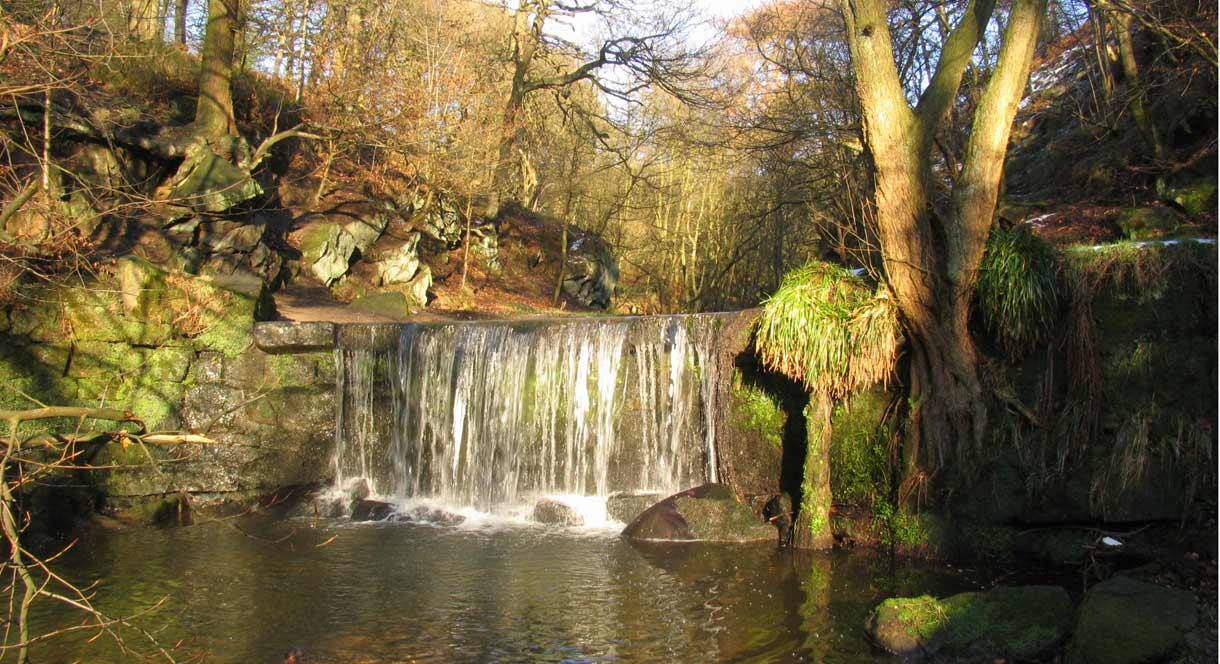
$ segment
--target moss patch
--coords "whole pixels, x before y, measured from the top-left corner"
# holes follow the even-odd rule
[[[1063,588],[1047,586],[1020,587],[997,587],[985,593],[963,593],[940,600],[929,596],[887,599],[877,607],[868,622],[869,634],[884,648],[903,657],[923,654],[947,657],[974,657],[1030,659],[1048,651],[1065,638],[1071,627],[1074,606]]]
[[[1097,585],[1088,592],[1081,608],[1079,622],[1068,652],[1067,664],[1103,662],[1110,664],[1134,664],[1139,662],[1160,661],[1182,646],[1187,632],[1195,627],[1199,617],[1194,596],[1189,592],[1162,587],[1120,576]]]
[[[830,454],[832,494],[835,504],[872,505],[878,497],[886,495],[889,491],[890,473],[888,449],[889,443],[889,430],[885,420],[885,416],[890,397],[888,392],[879,386],[853,395],[836,405],[833,412]]]

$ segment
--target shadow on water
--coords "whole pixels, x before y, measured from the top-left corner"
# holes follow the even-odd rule
[[[142,530],[98,533],[68,554],[61,564],[78,583],[100,581],[97,604],[113,615],[133,615],[166,597],[164,608],[133,620],[165,643],[182,642],[176,656],[203,655],[208,662],[277,662],[290,647],[303,648],[311,662],[417,661],[422,662],[522,662],[889,661],[866,643],[861,627],[869,609],[891,594],[946,594],[979,587],[980,579],[945,568],[846,554],[802,554],[761,545],[634,546],[612,534],[519,527],[459,529],[406,525],[357,525],[329,521],[241,522],[242,531],[216,523],[166,531]],[[104,638],[88,642],[89,634],[76,634],[41,645],[44,660],[131,661]],[[80,619],[50,603],[39,605],[37,620],[43,629]],[[136,633],[127,633],[129,645],[148,652]]]

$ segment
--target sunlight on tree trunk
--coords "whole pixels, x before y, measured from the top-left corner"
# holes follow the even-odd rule
[[[981,443],[986,424],[986,410],[978,374],[977,357],[968,329],[969,303],[994,212],[1012,120],[1026,84],[1046,0],[1019,0],[1012,5],[997,66],[977,107],[960,174],[953,184],[950,210],[931,210],[932,174],[931,165],[935,131],[952,105],[966,67],[994,8],[993,0],[972,1],[947,39],[931,81],[914,109],[909,105],[897,73],[883,0],[842,0],[865,135],[874,166],[876,214],[886,282],[900,310],[909,345],[909,424],[905,439],[904,500],[917,493],[926,479],[917,464],[938,468],[954,453],[976,448]]]

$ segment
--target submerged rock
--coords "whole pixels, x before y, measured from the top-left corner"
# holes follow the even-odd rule
[[[405,513],[398,513],[393,516],[395,521],[409,523],[425,523],[444,526],[457,526],[466,520],[465,516],[444,510],[421,505],[413,508]]]
[[[639,493],[621,492],[610,495],[606,500],[606,510],[609,517],[626,524],[630,523],[651,506],[655,504],[662,498],[662,494],[656,493]]]
[[[1070,631],[1074,607],[1065,589],[1055,586],[1000,587],[983,593],[967,592],[940,599],[929,596],[887,599],[877,606],[866,622],[865,629],[872,640],[884,650],[904,658],[940,657],[945,658],[1002,658],[1028,660],[1045,653],[1063,640]]]
[[[380,501],[364,499],[357,499],[352,501],[350,512],[350,519],[353,521],[381,521],[386,519],[392,515],[394,511],[393,505]]]
[[[1098,584],[1089,590],[1081,607],[1078,624],[1067,654],[1067,664],[1135,664],[1141,662],[1161,661],[1183,645],[1187,633],[1198,623],[1198,613],[1194,596],[1189,592],[1163,587],[1122,576],[1118,576]]]
[[[536,522],[548,525],[571,526],[579,526],[584,524],[584,517],[570,506],[557,500],[547,498],[543,498],[536,503],[531,517]]]
[[[757,518],[748,507],[738,502],[730,488],[722,484],[709,483],[670,496],[644,511],[624,529],[623,535],[629,539],[652,541],[704,541],[731,542],[776,541],[775,529]]]

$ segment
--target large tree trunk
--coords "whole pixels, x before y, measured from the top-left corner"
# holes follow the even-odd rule
[[[209,0],[209,13],[201,56],[201,71],[195,121],[195,128],[197,135],[213,139],[237,134],[231,89],[237,26],[241,0]]]
[[[521,196],[516,153],[525,134],[520,119],[529,89],[527,78],[542,35],[542,31],[550,11],[550,0],[520,1],[514,15],[512,55],[514,70],[509,94],[501,119],[501,131],[489,202],[486,215],[490,217],[496,216],[504,202],[519,200]]]
[[[994,213],[1011,124],[1026,84],[1046,0],[1014,0],[996,68],[979,102],[958,177],[953,185],[951,209],[937,213],[929,205],[932,188],[932,151],[937,127],[951,108],[966,67],[986,27],[995,4],[993,0],[972,0],[947,40],[933,77],[914,110],[908,103],[896,70],[883,0],[842,0],[863,122],[864,135],[875,169],[875,207],[886,280],[899,311],[909,345],[909,413],[903,452],[904,476],[900,498],[909,499],[925,486],[924,468],[939,469],[951,454],[979,446],[986,428],[986,412],[978,375],[976,352],[968,330],[969,304]]]
[[[175,7],[174,38],[175,42],[180,46],[186,47],[186,18],[189,6],[189,0],[176,0]]]
[[[794,548],[825,550],[833,546],[833,536],[830,520],[832,500],[829,459],[831,436],[831,418],[833,410],[833,400],[827,395],[814,392],[805,410],[807,439],[800,500],[792,542]]]

